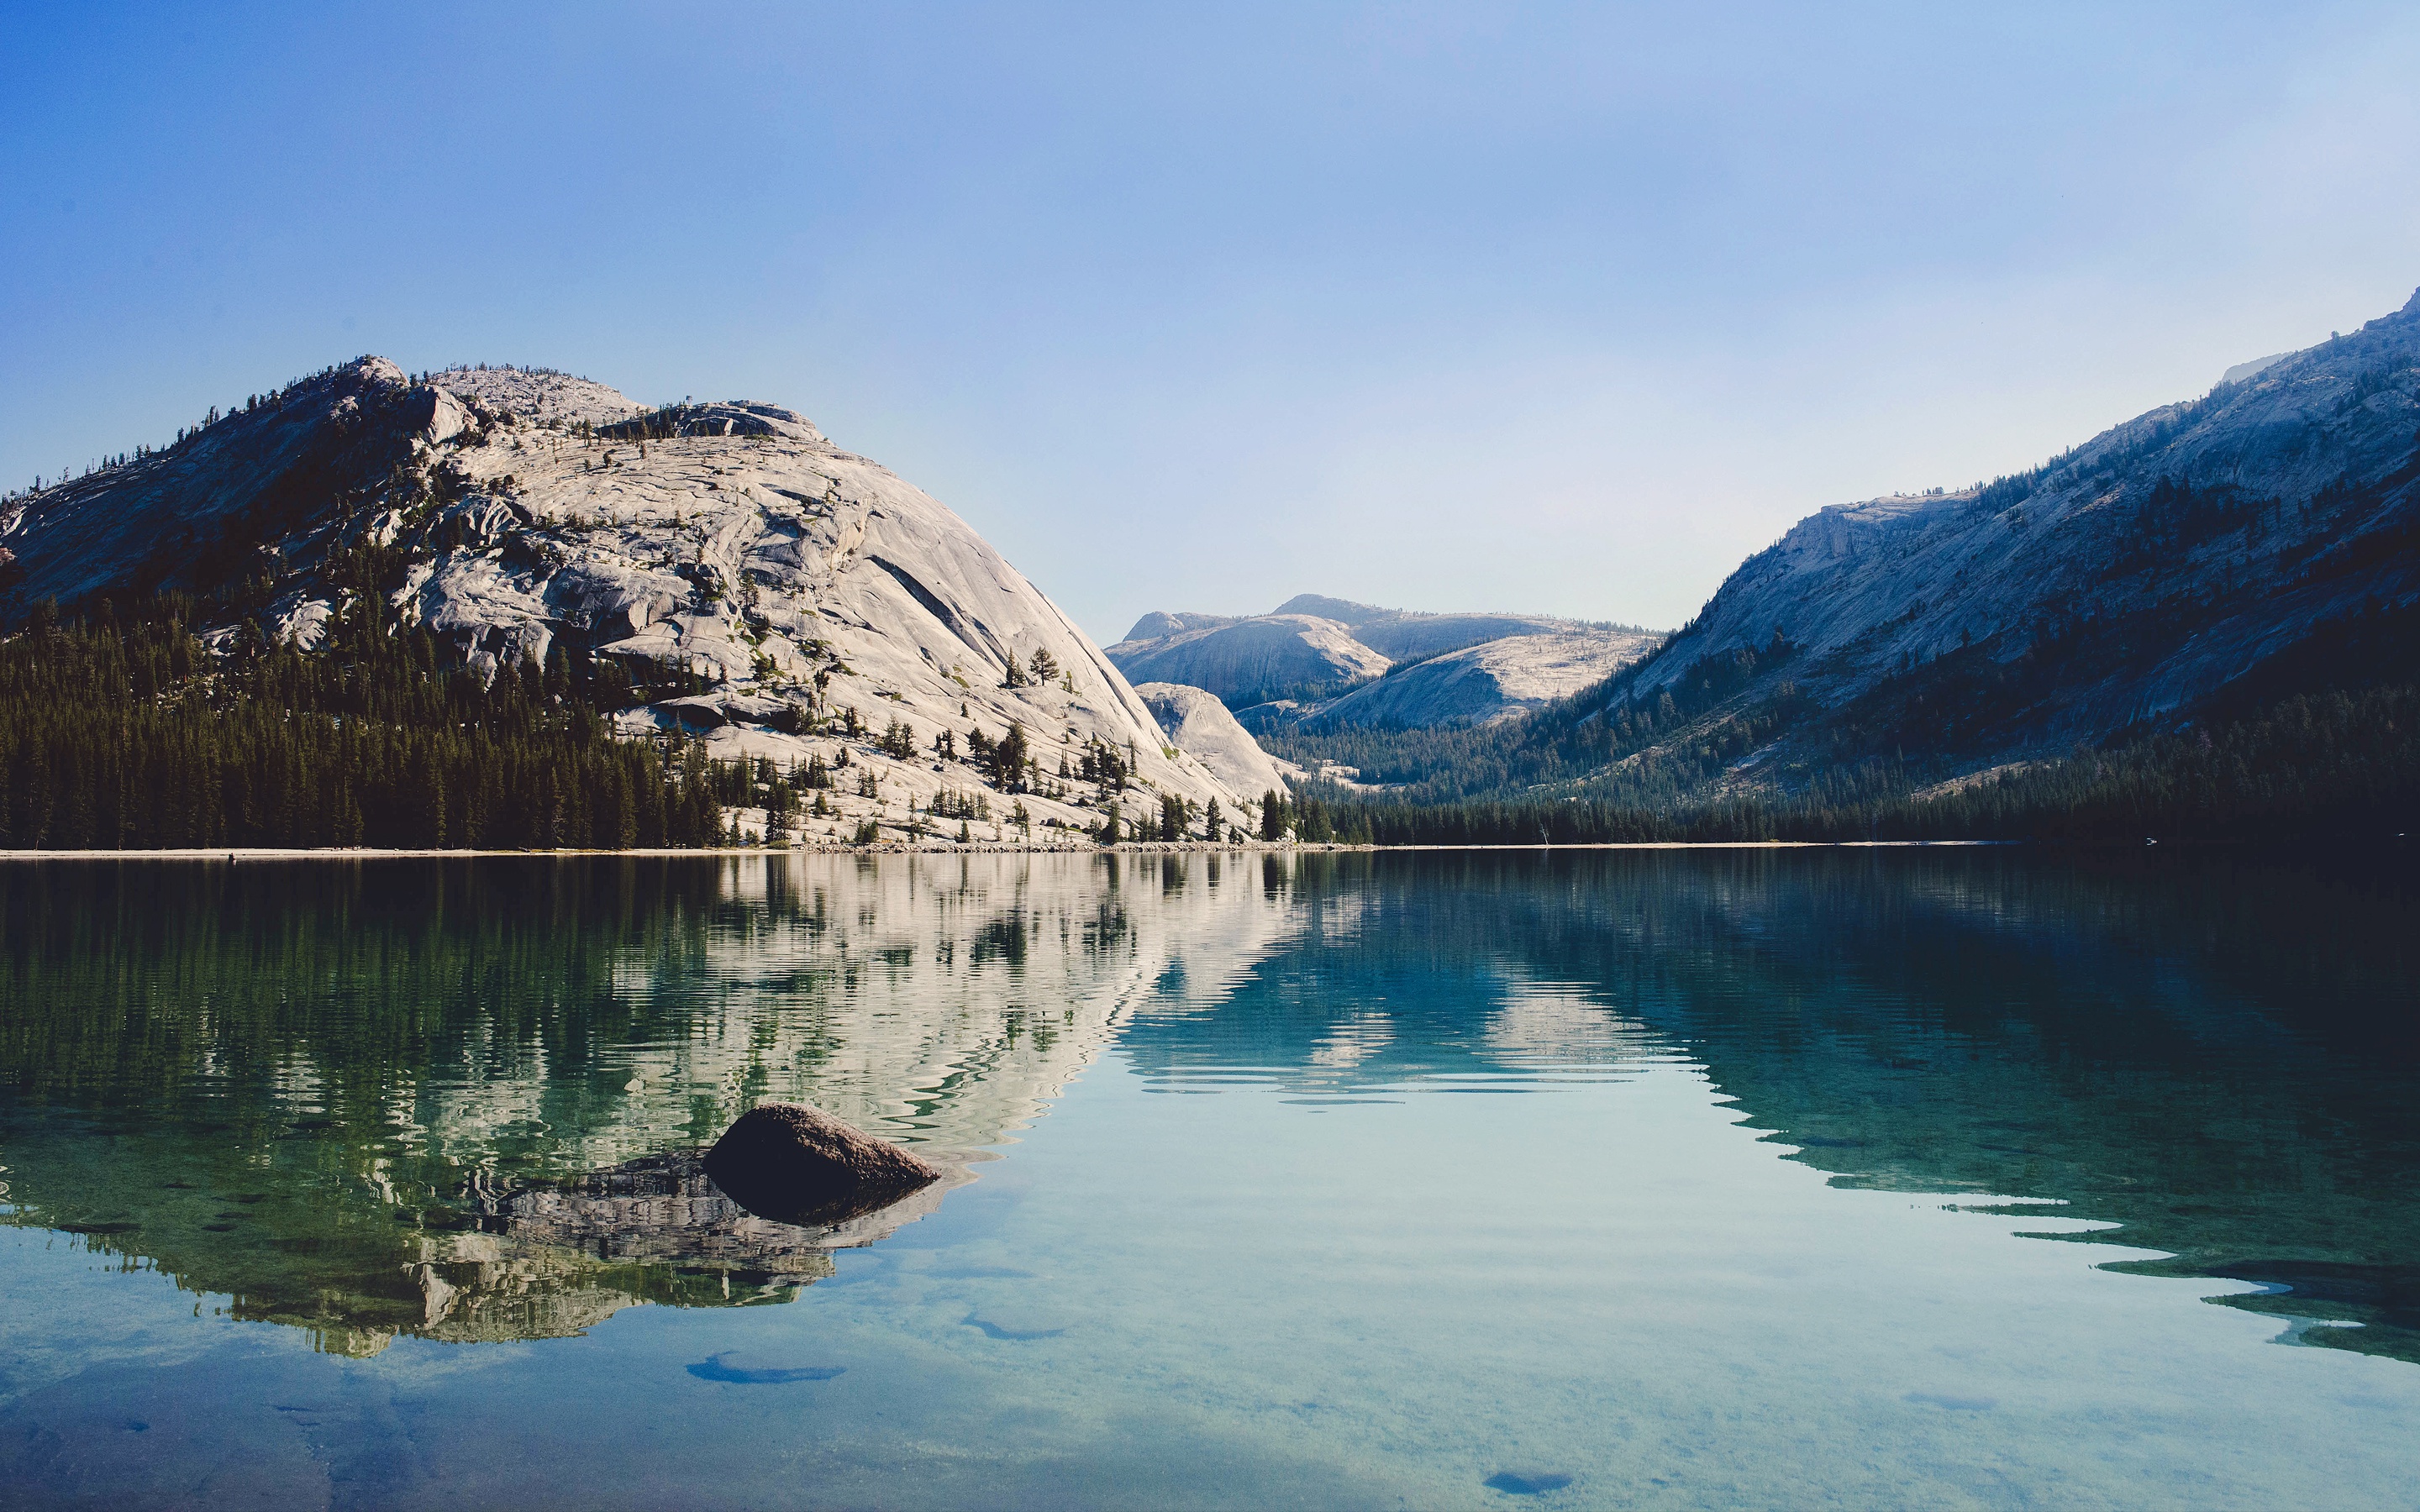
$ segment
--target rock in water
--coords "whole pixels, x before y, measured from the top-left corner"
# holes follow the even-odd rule
[[[706,1171],[723,1193],[758,1216],[792,1224],[838,1222],[876,1211],[939,1179],[943,1172],[924,1160],[804,1104],[766,1103],[738,1118],[706,1155]]]

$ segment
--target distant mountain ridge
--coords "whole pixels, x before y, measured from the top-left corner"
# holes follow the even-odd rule
[[[1942,794],[2067,762],[2078,750],[2189,730],[2199,720],[2251,718],[2292,696],[2420,682],[2420,292],[2398,311],[2306,349],[2241,364],[2201,398],[2155,408],[2024,472],[1969,487],[1826,506],[1741,563],[1686,626],[1612,676],[1472,741],[1384,740],[1303,724],[1271,749],[1308,767],[1344,764],[1412,799],[1585,797],[1668,812],[1739,800],[1813,802],[1816,795]]]
[[[1492,722],[1575,691],[1641,655],[1655,640],[1652,632],[1531,614],[1428,613],[1388,609],[1304,593],[1262,616],[1155,612],[1141,616],[1126,638],[1105,652],[1133,679],[1202,687],[1225,702],[1249,729],[1379,724],[1399,727]]]

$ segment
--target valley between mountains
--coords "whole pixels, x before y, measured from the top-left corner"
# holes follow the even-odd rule
[[[2314,347],[2236,368],[2204,397],[2150,410],[2018,476],[1823,509],[1744,563],[1677,632],[1523,613],[1419,613],[1304,594],[1262,615],[1154,612],[1105,651],[949,508],[782,406],[750,400],[644,407],[602,384],[544,370],[473,367],[416,376],[366,357],[234,405],[176,439],[0,501],[0,755],[6,846],[818,844],[1016,845],[1266,840],[1477,842],[1971,834],[2087,838],[2163,826],[2180,835],[2397,826],[2411,810],[2420,443],[2420,294],[2401,310]]]

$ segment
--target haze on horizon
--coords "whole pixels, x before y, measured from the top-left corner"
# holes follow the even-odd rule
[[[1304,590],[1423,609],[1509,608],[1670,626],[1689,616],[1739,560],[1822,504],[2021,469],[2147,407],[2205,392],[2228,364],[2312,343],[2400,306],[2420,279],[2419,14],[2390,5],[2034,7],[2022,15],[1747,6],[1675,17],[1655,7],[1235,7],[1144,14],[1110,7],[934,8],[908,15],[765,6],[686,14],[597,4],[354,11],[264,5],[203,19],[153,6],[21,7],[0,69],[10,237],[0,240],[0,482],[11,487],[173,433],[207,410],[365,350],[419,369],[483,360],[562,366],[648,400],[748,395],[783,402],[953,506],[1105,643],[1148,609],[1260,612]]]

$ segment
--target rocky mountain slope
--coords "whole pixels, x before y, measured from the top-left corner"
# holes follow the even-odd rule
[[[1392,664],[1388,658],[1355,639],[1348,627],[1322,617],[1294,614],[1222,619],[1211,615],[1146,615],[1129,637],[1105,652],[1128,676],[1141,681],[1180,684],[1204,688],[1235,708],[1280,698],[1338,688],[1380,675]],[[1182,627],[1162,636],[1139,638],[1140,633],[1166,622]]]
[[[1404,665],[1305,713],[1296,722],[1307,731],[1357,727],[1412,728],[1498,722],[1582,691],[1652,651],[1661,638],[1647,631],[1590,628],[1510,635]]]
[[[1828,507],[1748,560],[1636,678],[1637,693],[1683,690],[1780,649],[1796,690],[1876,725],[1918,726],[1947,750],[1975,759],[2006,759],[2186,713],[2278,656],[2366,609],[2409,605],[2420,592],[2414,486],[2420,471],[2420,295],[2398,312],[2306,350],[2246,364],[2199,400],[2164,406],[2111,429],[2029,472],[1965,489]]]
[[[1589,798],[1621,812],[1706,813],[1727,799],[1789,800],[1831,812],[1864,802],[1927,802],[1993,781],[2034,783],[2009,802],[2063,804],[2115,770],[2095,752],[2158,749],[2125,770],[2129,803],[2190,781],[2202,794],[2265,792],[2290,810],[2295,795],[2370,793],[2394,757],[2392,733],[2353,729],[2344,712],[2270,715],[2301,694],[2362,695],[2420,681],[2420,293],[2401,310],[2311,348],[2241,364],[2202,398],[2155,409],[2023,473],[1970,487],[1835,505],[1814,514],[1732,573],[1697,617],[1647,656],[1597,685],[1492,730],[1446,732],[1299,725],[1272,742],[1278,754],[1318,770],[1337,765],[1412,801]],[[2200,752],[2261,750],[2278,767],[2179,777],[2198,726]]]
[[[1204,689],[1177,684],[1145,683],[1136,688],[1174,745],[1201,761],[1232,790],[1246,795],[1289,792],[1289,779],[1299,771],[1269,756],[1220,701]]]
[[[476,670],[568,653],[625,667],[659,698],[621,717],[633,737],[687,731],[717,756],[824,764],[836,774],[808,839],[847,839],[861,819],[926,815],[945,837],[1003,838],[1020,803],[1039,841],[1057,828],[1094,827],[1109,802],[1156,811],[1164,796],[1197,813],[1215,799],[1230,813],[1250,799],[1169,740],[1125,676],[1052,603],[953,512],[878,465],[836,446],[794,410],[748,400],[645,409],[605,386],[544,371],[470,369],[416,377],[367,357],[236,407],[159,452],[140,451],[91,473],[0,504],[0,615],[16,624],[37,604],[167,591],[199,595],[209,641],[225,649],[254,637],[314,647],[334,617],[360,609],[362,572],[405,625],[426,625]],[[1027,742],[1021,763],[1000,753],[1013,727]]]
[[[1148,613],[1107,654],[1128,676],[1205,688],[1237,711],[1247,728],[1381,726],[1399,728],[1498,721],[1598,681],[1651,648],[1658,639],[1650,632],[1533,615],[1415,612],[1381,609],[1316,594],[1301,594],[1262,616],[1228,617],[1196,613]]]

